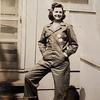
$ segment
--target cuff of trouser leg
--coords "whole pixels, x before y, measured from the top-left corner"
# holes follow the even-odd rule
[[[25,76],[25,81],[29,81],[28,82],[30,81],[32,85],[36,87],[36,89],[39,85],[40,84],[35,84],[32,80],[34,79],[30,79],[26,77]]]
[[[38,84],[34,84],[32,81],[32,85],[36,87],[36,88],[40,85]]]

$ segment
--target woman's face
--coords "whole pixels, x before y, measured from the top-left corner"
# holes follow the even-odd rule
[[[62,8],[58,7],[54,8],[53,12],[53,16],[55,21],[61,21],[63,15],[63,11]]]

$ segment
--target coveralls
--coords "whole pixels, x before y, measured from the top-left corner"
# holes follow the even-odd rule
[[[54,100],[63,100],[64,98],[64,94],[66,94],[66,91],[69,85],[70,77],[70,67],[69,56],[76,52],[76,51],[78,47],[76,36],[75,36],[72,25],[62,22],[61,22],[59,27],[54,31],[53,31],[51,27],[52,23],[51,23],[43,28],[43,32],[42,33],[39,41],[38,42],[39,47],[41,52],[43,56],[43,60],[40,61],[34,66],[32,71],[28,72],[25,77],[25,96],[31,99],[27,99],[29,100],[38,100],[37,91],[37,87],[39,82],[44,76],[50,72],[52,72],[53,78],[54,79],[55,91]]]

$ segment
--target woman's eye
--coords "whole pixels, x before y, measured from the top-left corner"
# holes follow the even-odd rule
[[[55,11],[55,13],[58,13],[58,11]]]
[[[61,13],[62,13],[62,11],[58,12]]]

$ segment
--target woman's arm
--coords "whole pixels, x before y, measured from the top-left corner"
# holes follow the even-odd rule
[[[45,33],[45,28],[43,28],[43,29],[39,42],[38,40],[38,45],[40,50],[42,54],[45,52],[46,48],[46,39],[45,35],[46,31]]]
[[[68,39],[69,40],[64,50],[64,51],[67,55],[68,56],[69,56],[76,52],[78,48],[78,45],[75,33],[74,34],[73,26],[71,25],[69,25],[67,29]]]

